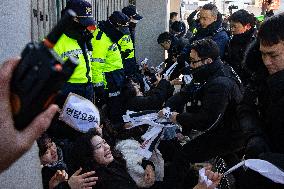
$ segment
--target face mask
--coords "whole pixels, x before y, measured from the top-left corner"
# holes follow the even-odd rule
[[[87,28],[85,27],[79,23],[75,21],[69,26],[69,28],[67,29],[74,31],[83,31]]]
[[[130,28],[135,28],[136,27],[136,23],[132,22],[129,23]]]
[[[124,26],[119,26],[118,25],[117,30],[123,33],[124,34],[130,34],[129,28]]]

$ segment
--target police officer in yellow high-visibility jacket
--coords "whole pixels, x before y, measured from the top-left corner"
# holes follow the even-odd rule
[[[138,66],[136,63],[135,57],[134,54],[134,45],[132,41],[131,37],[129,34],[125,34],[118,42],[118,45],[120,49],[122,59],[124,67],[125,74],[126,76],[130,76],[138,72]]]
[[[112,96],[119,95],[120,82],[123,82],[124,77],[122,60],[121,57],[120,52],[116,43],[112,42],[112,40],[101,30],[98,27],[93,34],[94,38],[92,40],[93,49],[92,58],[91,57],[93,79],[95,94],[96,98],[95,99],[96,104],[99,108],[106,103],[106,96]],[[118,75],[117,80],[113,81],[112,75],[114,71]],[[106,94],[106,91],[110,93],[111,94]],[[106,73],[107,77],[104,77]],[[114,85],[117,83],[119,85]]]
[[[67,30],[60,38],[53,49],[65,60],[71,56],[78,58],[79,64],[76,68],[74,72],[68,81],[63,87],[62,92],[62,97],[60,97],[58,103],[62,104],[69,93],[72,92],[82,96],[92,101],[93,101],[94,92],[93,88],[92,79],[92,72],[90,58],[92,49],[91,40],[93,36],[90,30],[95,28],[95,21],[92,15],[92,7],[90,3],[86,1],[82,0],[71,0],[67,2],[66,8],[63,10],[63,14],[66,9],[71,9],[76,12],[77,16],[74,20],[73,24]]]
[[[99,23],[98,28],[93,34],[92,44],[94,48],[93,50],[92,57],[93,79],[95,88],[96,100],[96,105],[100,107],[106,101],[108,108],[109,112],[109,117],[112,122],[118,122],[121,118],[120,111],[121,113],[120,94],[120,90],[124,82],[125,77],[121,55],[117,43],[125,33],[129,32],[127,25],[129,18],[125,15],[118,11],[114,11],[107,21],[102,21]]]
[[[125,6],[122,10],[122,14],[123,13],[129,17],[130,19],[129,25],[130,35],[125,35],[119,40],[118,44],[120,47],[122,57],[126,76],[132,76],[139,74],[139,67],[136,62],[135,53],[135,45],[134,47],[135,39],[135,30],[137,22],[143,18],[141,15],[139,15],[136,9],[135,5],[130,5],[126,7]]]

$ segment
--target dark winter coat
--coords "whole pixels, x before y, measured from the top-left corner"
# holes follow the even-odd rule
[[[164,80],[161,80],[157,86],[147,93],[147,96],[135,96],[126,100],[126,103],[125,110],[137,111],[150,110],[158,110],[162,109],[162,106],[165,101],[171,96],[173,92],[173,88],[169,82],[163,79]]]
[[[123,101],[125,102],[125,114],[127,110],[138,112],[138,111],[153,110],[161,110],[164,103],[172,94],[174,89],[171,85],[169,81],[162,79],[156,87],[152,89],[144,96],[137,96],[131,97],[123,96],[127,98]],[[135,127],[131,129],[124,129],[119,131],[119,132],[115,138],[123,140],[125,139],[134,138],[139,141],[140,141],[141,136],[145,133],[148,128],[148,125],[144,125],[139,127]],[[123,95],[123,91],[122,94]]]
[[[172,34],[171,40],[171,44],[170,49],[166,52],[168,52],[168,58],[165,60],[166,66],[164,69],[161,74],[164,74],[176,61],[178,64],[175,68],[170,76],[169,80],[172,80],[177,78],[182,74],[182,70],[185,66],[185,59],[183,58],[182,57],[184,53],[185,48],[189,43],[189,42],[186,38],[182,37],[179,38],[173,35]],[[176,59],[178,60],[173,60]]]
[[[175,110],[187,103],[191,105],[187,107],[187,112],[185,113],[178,114],[176,118],[178,123],[183,127],[183,131],[187,134],[193,129],[201,131],[204,131],[214,126],[216,132],[222,135],[225,133],[232,134],[232,130],[236,129],[239,130],[238,128],[234,128],[233,118],[235,117],[235,110],[236,106],[242,99],[242,85],[236,76],[232,71],[231,67],[225,65],[218,59],[213,62],[213,63],[206,65],[193,73],[193,78],[194,82],[186,86],[178,93],[172,97],[166,102],[166,106],[171,108],[171,110]],[[238,135],[240,133],[234,132]]]
[[[255,38],[254,33],[255,35],[255,29],[252,29],[242,34],[236,35],[233,36],[226,47],[224,57],[224,62],[228,64],[234,69],[241,79],[243,83],[247,83],[247,77],[249,77],[245,71],[243,65],[243,61],[245,54],[245,52],[248,46]]]
[[[266,94],[270,95],[266,97],[267,102],[267,106],[264,113],[262,114],[265,122],[264,133],[267,135],[270,142],[272,152],[284,154],[284,142],[283,138],[284,134],[284,116],[283,118],[284,112],[284,70],[276,73],[270,76],[267,80],[267,92]]]
[[[191,38],[190,43],[194,42],[192,41],[203,39],[209,37],[214,41],[216,42],[219,48],[220,52],[220,57],[223,58],[225,50],[225,48],[228,42],[229,38],[229,37],[226,31],[222,26],[222,18],[220,14],[219,14],[216,21],[211,24],[206,28],[197,27],[197,33]]]
[[[58,159],[60,159],[56,162],[52,164],[46,165],[42,168],[42,176],[43,188],[45,189],[49,189],[49,182],[50,180],[54,175],[57,171],[58,170],[64,170],[68,173],[66,164],[64,163],[63,159],[63,155],[62,150],[58,147],[57,146]],[[56,186],[55,189],[68,189],[70,188],[67,182],[62,182]]]
[[[96,185],[92,188],[97,189],[137,189],[137,188],[136,184],[128,173],[126,167],[124,164],[114,160],[113,162],[106,166],[102,166],[98,167],[95,168],[96,174],[99,178]]]

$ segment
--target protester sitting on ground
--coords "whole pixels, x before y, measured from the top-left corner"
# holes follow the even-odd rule
[[[127,171],[135,182],[136,182],[136,185],[140,188],[148,188],[152,186],[153,186],[156,181],[163,181],[164,173],[164,161],[162,157],[162,155],[157,149],[153,151],[152,155],[149,160],[145,159],[141,154],[137,153],[137,150],[139,150],[141,145],[138,141],[129,139],[130,140],[124,140],[120,141],[116,144],[115,149],[122,153],[123,157],[126,162]]]
[[[77,155],[72,157],[72,166],[74,170],[79,169],[77,168],[82,167],[83,173],[88,171],[95,170],[98,177],[99,178],[95,187],[97,189],[136,189],[138,188],[134,180],[132,179],[127,170],[125,161],[120,156],[120,160],[117,158],[115,159],[109,146],[102,137],[98,135],[95,130],[91,130],[83,136],[79,138],[74,145],[72,153]],[[216,173],[214,174],[208,170],[206,174],[211,176],[213,182],[212,186],[207,187],[203,183],[199,183],[196,187],[196,189],[208,189],[218,185],[221,176]]]
[[[121,91],[123,91],[121,93],[125,103],[125,111],[128,110],[134,111],[153,110],[159,110],[167,99],[172,96],[173,90],[173,88],[170,82],[160,77],[153,74],[153,81],[152,81],[155,87],[148,92],[147,91],[147,95],[144,95],[141,91],[140,86],[137,81],[133,78],[128,78],[123,87]]]
[[[79,169],[68,179],[68,170],[66,165],[63,159],[63,153],[60,147],[55,144],[52,140],[47,134],[43,134],[37,141],[39,149],[39,155],[42,166],[42,175],[43,185],[44,189],[51,189],[55,188],[62,189],[66,188],[77,189],[84,187],[86,188],[90,188],[95,185],[98,178],[93,176],[95,173],[95,171],[91,171],[80,175],[81,169]]]
[[[75,142],[73,147],[72,154],[76,154],[76,156],[72,156],[71,163],[73,170],[77,170],[78,168],[82,167],[83,174],[84,172],[95,170],[96,174],[99,178],[96,185],[96,189],[133,189],[137,188],[136,184],[133,180],[128,173],[126,169],[125,164],[114,159],[110,147],[102,137],[94,130],[90,130],[90,131],[81,137]]]
[[[127,110],[136,112],[148,110],[156,110],[156,111],[160,110],[167,99],[172,96],[174,90],[170,82],[164,79],[159,76],[153,75],[155,80],[153,83],[154,87],[147,92],[147,94],[143,94],[141,91],[140,86],[135,78],[128,78],[123,86],[121,91],[122,101],[124,105],[124,115],[126,114]],[[136,140],[140,141],[141,136],[145,133],[148,128],[148,125],[144,125],[128,129],[131,125],[127,123],[121,123],[122,127],[117,128],[117,133],[114,137],[121,140],[132,138],[136,139]]]
[[[0,67],[0,94],[0,110],[1,114],[0,119],[0,155],[1,153],[0,162],[0,174],[6,169],[14,162],[19,158],[27,151],[28,151],[38,137],[48,128],[53,117],[58,110],[58,108],[56,105],[52,105],[46,110],[40,114],[35,117],[33,121],[28,125],[26,129],[19,131],[15,128],[12,115],[10,101],[10,84],[13,72],[19,62],[19,58],[11,58],[3,63]]]

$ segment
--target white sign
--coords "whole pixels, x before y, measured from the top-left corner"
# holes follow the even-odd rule
[[[280,169],[274,165],[267,161],[259,159],[249,159],[244,161],[243,161],[234,166],[225,173],[223,174],[225,175],[229,174],[235,170],[242,166],[249,168],[257,172],[267,178],[277,183],[284,184],[284,172]]]
[[[89,129],[99,127],[100,123],[100,116],[99,111],[95,105],[90,101],[87,99],[83,97],[73,93],[69,93],[69,94],[61,112],[59,119],[63,121],[74,129],[84,133],[88,132]]]

